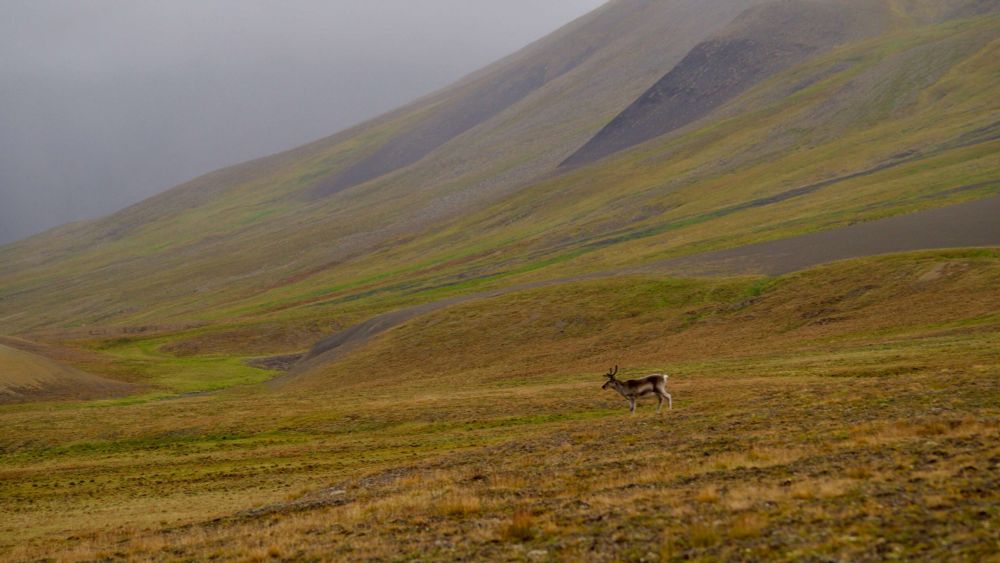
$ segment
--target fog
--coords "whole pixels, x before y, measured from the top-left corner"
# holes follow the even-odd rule
[[[521,47],[602,4],[601,0],[180,0],[5,0],[0,6],[0,245],[69,221],[101,216],[209,171],[321,138],[444,86],[466,74]]]

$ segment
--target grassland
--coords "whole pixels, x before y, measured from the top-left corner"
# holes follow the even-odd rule
[[[1000,448],[1000,252],[995,248],[931,251],[849,260],[777,277],[677,278],[650,267],[670,260],[996,196],[1000,187],[1000,20],[995,14],[941,21],[942,3],[888,1],[898,19],[883,35],[847,44],[765,80],[698,122],[587,167],[554,171],[556,166],[662,73],[659,69],[750,4],[734,0],[701,20],[686,11],[675,20],[643,3],[619,2],[561,35],[433,97],[312,145],[209,175],[100,221],[69,226],[0,250],[0,370],[18,361],[21,386],[46,369],[105,376],[132,394],[102,393],[103,399],[0,404],[0,559],[537,559],[541,560],[997,558]],[[590,59],[399,171],[320,197],[313,188],[415,130],[500,69],[564,58],[601,18],[610,18]],[[419,314],[328,360],[303,365],[289,378],[254,366],[262,357],[303,353],[317,340],[385,313],[448,299],[450,306]],[[647,403],[630,419],[621,399],[600,391],[601,373],[615,363],[628,375],[667,369],[676,409],[656,417]]]
[[[69,399],[89,399],[132,394],[141,391],[139,387],[122,382],[93,375],[58,362],[48,357],[32,352],[28,343],[14,339],[0,339],[0,404],[7,403],[40,400]],[[3,344],[5,342],[26,348],[22,349]]]
[[[840,263],[778,278],[686,279],[628,277],[541,288],[459,305],[415,319],[340,360],[276,389],[248,386],[210,395],[166,400],[13,405],[2,407],[0,548],[5,558],[161,558],[247,557],[637,559],[641,558],[952,557],[975,559],[996,555],[998,431],[1000,427],[999,252],[980,250],[918,253]],[[667,368],[676,409],[657,417],[648,402],[630,419],[621,399],[600,392],[600,373],[613,362],[625,365],[627,374]]]

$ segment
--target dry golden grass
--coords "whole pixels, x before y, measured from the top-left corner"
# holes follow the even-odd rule
[[[528,541],[535,537],[537,533],[535,519],[531,512],[526,509],[520,508],[515,510],[511,517],[509,522],[503,527],[501,535],[504,539],[518,541]]]
[[[0,405],[14,402],[71,399],[88,399],[114,397],[138,392],[140,388],[117,381],[101,377],[73,368],[31,351],[32,347],[20,340],[0,338]],[[21,346],[26,349],[20,349],[12,346]]]
[[[720,499],[720,495],[716,486],[712,485],[709,485],[698,491],[695,497],[698,502],[705,503],[717,503]]]
[[[787,488],[772,485],[748,484],[737,486],[728,491],[724,500],[724,504],[731,512],[739,512],[748,510],[755,507],[762,507],[768,503],[774,503],[788,498],[789,494]]]
[[[744,513],[737,516],[731,523],[728,530],[728,536],[735,539],[744,539],[758,537],[767,526],[768,522],[767,517],[757,513]]]
[[[469,367],[475,353],[448,345],[457,366],[401,380],[375,365],[366,372],[353,371],[368,353],[411,355],[430,325],[403,326],[304,385],[281,390],[241,389],[212,396],[160,401],[0,408],[0,497],[0,559],[155,559],[562,559],[727,559],[808,558],[881,559],[899,545],[899,557],[983,559],[995,553],[996,530],[983,524],[996,518],[1000,431],[1000,356],[994,321],[964,309],[898,313],[897,328],[883,331],[886,305],[852,307],[853,324],[846,329],[800,326],[802,310],[814,312],[824,299],[809,276],[763,294],[743,309],[710,315],[674,334],[675,313],[691,309],[688,297],[578,338],[540,338],[548,323],[536,319],[519,327],[532,336],[509,350],[515,354]],[[623,400],[600,390],[600,371],[552,367],[595,364],[615,354],[638,355],[627,343],[652,351],[657,330],[664,349],[651,352],[649,365],[671,365],[675,409],[656,416],[648,399],[629,417]],[[573,293],[533,293],[518,313],[570,306],[576,315],[609,296],[638,304],[659,286],[597,282],[589,299],[574,304]],[[734,347],[719,354],[674,350],[675,346],[712,328],[716,345],[733,335]],[[913,303],[915,267],[897,267],[899,303]],[[858,282],[861,269],[847,264],[825,289],[834,294]],[[785,346],[777,335],[749,351],[750,332],[770,323],[785,329]],[[722,293],[712,308],[732,300],[726,280],[678,289]],[[984,286],[966,296],[972,302],[996,295],[997,286]],[[514,315],[512,303],[501,300],[498,316]],[[964,270],[964,275],[990,276],[979,266]],[[886,363],[914,368],[883,370]]]
[[[994,433],[1000,428],[1000,424],[996,421],[982,421],[970,416],[962,419],[944,421],[920,419],[909,419],[897,420],[887,423],[866,424],[852,430],[852,442],[861,445],[877,445],[883,443],[889,443],[907,438],[945,436],[955,438],[986,433]]]
[[[468,492],[453,491],[448,493],[437,501],[437,510],[442,514],[446,516],[468,516],[479,512],[483,509],[483,504],[480,498]]]
[[[331,386],[395,385],[397,373],[454,387],[470,380],[486,384],[512,384],[594,373],[618,363],[627,367],[626,377],[642,370],[665,370],[684,376],[686,369],[698,370],[705,359],[730,359],[729,374],[747,376],[743,366],[750,366],[759,377],[815,374],[846,377],[891,377],[917,371],[947,370],[970,365],[946,349],[933,350],[912,346],[913,340],[960,338],[966,330],[985,339],[997,327],[996,303],[1000,301],[1000,260],[987,250],[986,254],[934,252],[841,263],[791,275],[769,284],[749,279],[683,280],[644,277],[591,281],[541,288],[459,305],[421,317],[382,336],[358,352],[293,383],[305,393]],[[783,356],[786,349],[825,350],[824,357],[808,356],[781,366],[745,362],[745,357]],[[954,275],[930,284],[917,281],[929,266],[943,263],[956,267]],[[873,346],[858,350],[861,343]]]
[[[337,558],[387,557],[407,552],[440,559],[474,553],[487,558],[511,556],[510,546],[523,543],[545,549],[549,538],[561,538],[566,547],[551,554],[590,553],[589,547],[573,543],[577,537],[596,538],[620,526],[641,531],[655,525],[671,538],[664,549],[679,557],[696,553],[723,555],[728,539],[754,546],[769,528],[799,529],[807,546],[824,536],[808,534],[811,524],[795,519],[800,510],[852,534],[887,533],[885,527],[855,529],[849,517],[858,500],[879,490],[892,491],[916,476],[923,479],[919,506],[964,514],[978,505],[949,491],[959,483],[977,483],[989,473],[961,471],[970,464],[981,464],[998,450],[985,446],[997,437],[996,411],[980,401],[980,379],[970,376],[954,380],[954,392],[964,403],[957,413],[913,418],[908,407],[921,401],[920,387],[933,383],[933,376],[917,376],[905,380],[855,381],[848,388],[838,378],[717,379],[698,379],[685,392],[700,399],[661,418],[649,412],[629,419],[619,405],[594,419],[553,421],[518,429],[518,436],[466,450],[392,462],[379,469],[357,472],[325,493],[301,484],[278,499],[276,512],[243,516],[217,524],[195,521],[195,527],[161,526],[153,520],[130,528],[117,527],[57,544],[30,542],[6,553],[9,558],[31,558],[43,554],[70,559],[110,556],[183,558],[214,553],[223,558],[269,557],[275,549],[285,559],[321,554]],[[850,430],[857,427],[836,409],[814,409],[804,398],[824,396],[860,415],[879,417],[867,422],[880,443],[858,443]],[[627,530],[609,544],[598,543],[598,550],[627,558],[640,544]],[[764,425],[752,421],[757,405],[767,396],[781,396]],[[926,465],[926,452],[945,447],[954,463]],[[866,507],[866,519],[887,516],[885,505]],[[931,523],[904,522],[892,528],[900,531]],[[941,427],[953,434],[934,432],[931,447],[925,429]],[[441,403],[421,403],[427,412],[439,412]],[[586,385],[578,390],[580,400],[593,391]],[[636,437],[625,441],[607,440],[615,435]],[[751,483],[739,475],[756,471]],[[772,432],[775,423],[781,423],[786,432]],[[888,411],[882,400],[894,399]],[[345,503],[326,507],[325,500]],[[92,518],[87,525],[105,526]]]
[[[698,523],[690,526],[687,532],[687,539],[691,546],[698,548],[704,548],[715,544],[719,542],[721,537],[716,529],[715,525],[702,523]]]

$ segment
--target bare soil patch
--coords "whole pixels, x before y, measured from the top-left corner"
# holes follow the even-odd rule
[[[1000,195],[989,198],[795,237],[669,260],[650,265],[645,269],[694,276],[752,274],[781,275],[832,261],[891,253],[930,249],[998,246],[1000,242]]]

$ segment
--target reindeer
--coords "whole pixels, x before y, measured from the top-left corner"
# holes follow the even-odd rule
[[[635,413],[636,401],[638,397],[656,393],[658,400],[657,413],[661,411],[664,398],[668,400],[669,409],[672,409],[672,397],[666,390],[666,384],[669,376],[665,374],[654,374],[638,379],[623,381],[617,380],[615,376],[619,370],[617,365],[604,376],[608,379],[602,387],[602,390],[611,387],[620,394],[629,402],[631,415]]]

